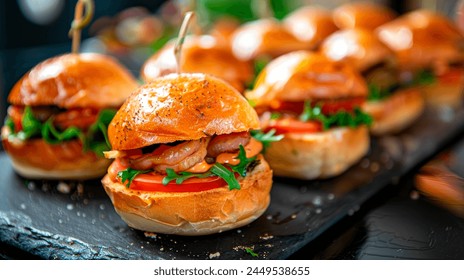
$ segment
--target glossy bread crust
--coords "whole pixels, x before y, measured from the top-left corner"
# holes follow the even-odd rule
[[[323,40],[338,29],[335,25],[333,21],[331,12],[323,8],[312,6],[304,6],[296,10],[287,16],[283,21],[284,26],[299,40],[307,43],[310,49],[316,49]]]
[[[367,85],[360,73],[348,64],[340,62],[335,62],[330,60],[321,54],[307,51],[299,51],[283,55],[269,63],[258,76],[253,90],[246,93],[247,98],[251,100],[258,105],[267,105],[276,100],[281,101],[303,101],[308,99],[315,100],[360,97],[366,97],[368,92]]]
[[[310,45],[306,42],[300,41],[280,23],[274,19],[267,18],[246,23],[239,27],[232,36],[231,42],[232,50],[235,56],[242,60],[252,60],[261,57],[269,57],[273,58],[289,52],[300,50],[310,50]]]
[[[353,2],[344,4],[336,8],[333,12],[333,19],[336,25],[340,29],[363,28],[373,30],[379,26],[392,20],[396,17],[395,12],[389,8],[375,3],[369,2]]]
[[[327,37],[322,44],[320,50],[323,54],[332,60],[337,61],[342,61],[353,66],[361,72],[366,70],[373,66],[387,61],[393,57],[393,52],[379,40],[375,33],[369,30],[360,28],[340,30]]]
[[[83,53],[81,54],[65,54],[48,59],[42,62],[33,68],[16,83],[9,95],[8,100],[11,104],[17,105],[40,106],[47,106],[52,105],[64,108],[94,108],[119,107],[130,94],[138,85],[135,79],[124,67],[111,57],[98,54]]]
[[[224,81],[206,74],[170,74],[141,87],[130,96],[116,114],[109,126],[108,133],[113,150],[126,150],[138,148],[154,144],[186,140],[193,140],[217,134],[228,134],[234,132],[247,131],[260,128],[258,116],[254,110],[240,93]]]
[[[181,64],[181,69],[183,73],[203,73],[213,75],[225,80],[241,92],[244,90],[246,84],[250,82],[253,78],[253,69],[251,63],[239,60],[232,53],[228,45],[211,36],[204,35],[202,36],[191,36],[187,37],[182,47]],[[175,43],[171,41],[146,61],[141,70],[141,76],[144,81],[149,82],[160,77],[177,71],[177,65],[174,53],[174,49]]]

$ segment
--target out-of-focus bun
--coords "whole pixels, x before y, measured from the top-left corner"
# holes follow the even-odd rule
[[[337,27],[341,29],[362,28],[373,30],[379,26],[392,20],[397,16],[390,8],[375,3],[369,2],[353,2],[351,3],[347,3],[336,8],[333,13],[333,19]]]
[[[356,69],[347,64],[333,61],[321,54],[307,51],[299,51],[283,55],[272,61],[268,64],[258,76],[254,89],[246,94],[247,98],[251,100],[257,105],[265,105],[270,103],[275,100],[286,101],[303,101],[309,99],[315,100],[322,99],[356,97],[367,97],[367,87],[363,78]]]
[[[53,105],[63,108],[94,108],[117,107],[121,105],[127,97],[138,85],[135,79],[125,68],[112,58],[104,55],[89,53],[84,53],[80,54],[68,54],[62,55],[45,60],[33,68],[17,82],[9,94],[8,100],[12,105],[45,106]]]
[[[310,49],[316,49],[323,40],[338,29],[335,25],[333,21],[331,12],[323,8],[312,6],[304,6],[288,15],[283,22],[284,26],[299,40],[307,43]]]
[[[228,82],[238,90],[242,92],[246,84],[252,80],[253,76],[253,69],[250,63],[237,59],[232,53],[228,45],[212,36],[205,35],[201,36],[191,36],[187,37],[182,47],[181,64],[182,73],[203,73],[213,75],[223,79]],[[141,72],[142,79],[148,82],[160,77],[177,71],[177,64],[174,52],[174,47],[175,43],[171,41],[158,52],[148,59],[143,66]]]

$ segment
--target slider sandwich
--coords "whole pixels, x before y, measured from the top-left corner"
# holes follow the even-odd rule
[[[109,158],[115,159],[102,181],[104,188],[111,199],[117,212],[130,227],[144,231],[182,235],[203,235],[216,233],[242,226],[252,222],[264,213],[270,202],[270,191],[272,183],[272,171],[261,154],[262,144],[250,136],[250,131],[260,128],[257,114],[240,93],[226,82],[210,75],[184,73],[167,75],[156,79],[135,91],[126,101],[109,125],[108,136],[113,150],[104,154]]]
[[[10,105],[2,132],[2,144],[11,159],[13,167],[19,175],[32,179],[88,179],[102,177],[111,162],[103,157],[103,151],[110,149],[106,129],[117,109],[137,86],[136,80],[123,66],[108,56],[87,53],[85,54],[65,54],[48,59],[35,66],[15,84],[8,97]]]
[[[320,54],[307,51],[299,51],[283,55],[269,63],[258,76],[254,89],[246,93],[246,96],[255,107],[260,116],[262,128],[265,132],[273,132],[277,135],[283,135],[283,140],[271,144],[265,151],[265,158],[269,163],[275,175],[303,179],[311,179],[332,177],[342,173],[366,154],[369,148],[369,139],[368,126],[372,121],[370,117],[361,110],[361,105],[365,102],[368,92],[366,83],[360,74],[348,64],[332,61]]]
[[[374,32],[368,29],[357,28],[342,30],[335,32],[322,43],[321,52],[326,56],[332,60],[345,62],[353,66],[362,73],[368,84],[369,90],[368,100],[362,107],[364,111],[372,116],[374,121],[371,127],[371,133],[375,135],[390,134],[398,132],[404,129],[414,122],[421,114],[424,108],[424,100],[417,86],[408,83],[401,80],[401,73],[393,52],[379,40]]]

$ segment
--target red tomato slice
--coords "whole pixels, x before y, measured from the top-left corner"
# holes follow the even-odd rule
[[[313,133],[322,131],[322,124],[316,121],[303,122],[293,118],[285,118],[283,119],[272,120],[266,129],[268,131],[272,129],[275,129],[277,135],[281,134],[290,133]]]
[[[438,76],[438,79],[441,84],[451,84],[458,83],[464,76],[464,71],[463,69],[455,68],[447,71],[447,72],[442,75]]]
[[[152,173],[148,174],[141,174],[136,177],[133,181],[130,187],[133,190],[149,191],[160,192],[196,192],[210,190],[216,188],[227,186],[227,183],[221,178],[217,176],[213,176],[205,178],[192,178],[185,180],[182,184],[178,184],[172,181],[166,185],[162,185],[162,180],[165,176]]]

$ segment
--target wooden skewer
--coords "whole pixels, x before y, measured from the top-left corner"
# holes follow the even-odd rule
[[[93,16],[94,8],[94,4],[92,0],[79,0],[76,4],[74,18],[68,35],[72,37],[72,53],[78,53],[80,45],[81,37],[81,31],[85,26],[89,24]],[[84,14],[84,7],[86,12],[84,16]]]
[[[254,0],[253,2],[254,10],[255,10],[258,17],[262,19],[267,18],[272,18],[275,16],[271,5],[271,0]]]
[[[195,15],[194,11],[190,11],[185,13],[185,15],[182,23],[180,29],[178,37],[175,45],[174,52],[176,60],[177,66],[177,73],[181,73],[181,60],[182,46],[185,40],[190,22]]]

